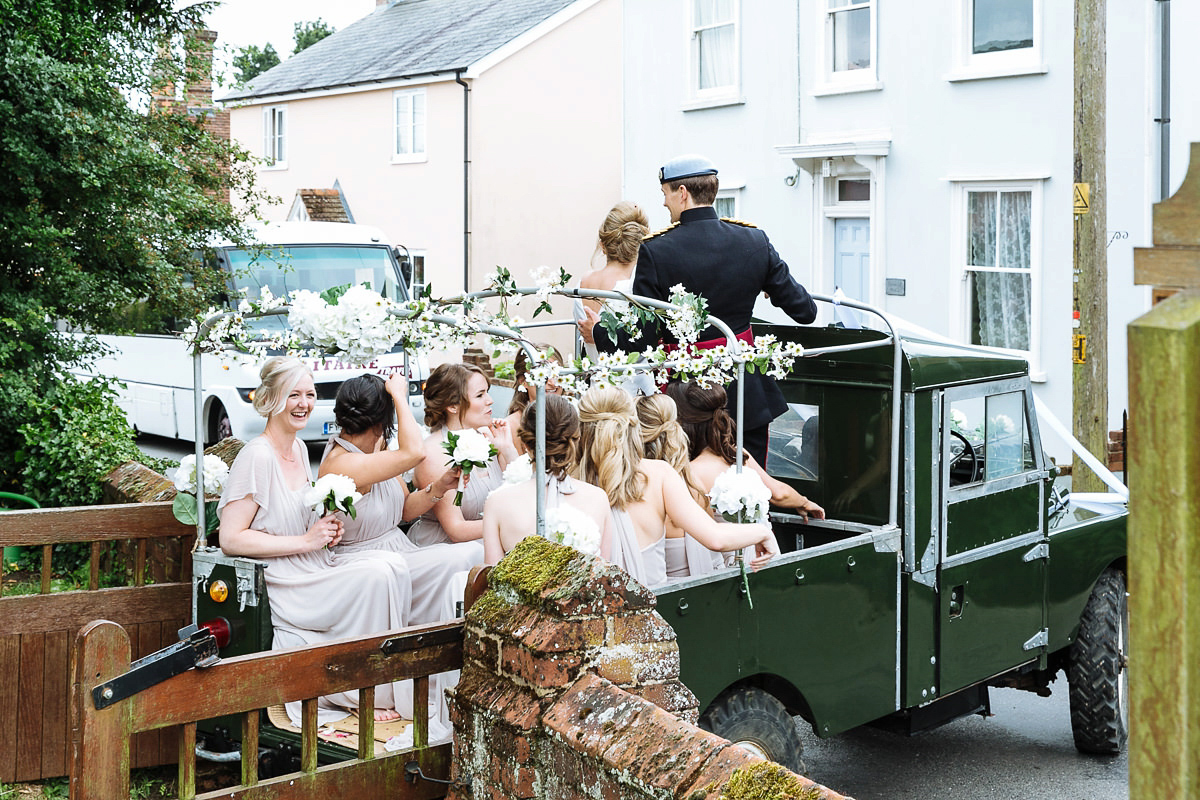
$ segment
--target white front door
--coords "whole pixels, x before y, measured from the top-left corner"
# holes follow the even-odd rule
[[[834,219],[834,230],[833,275],[835,288],[840,288],[847,297],[864,303],[869,302],[870,248],[870,218],[846,217]],[[847,311],[845,322],[848,326],[853,322],[862,325],[858,314]]]

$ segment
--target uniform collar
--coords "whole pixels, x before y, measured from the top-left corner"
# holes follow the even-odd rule
[[[713,206],[699,206],[682,211],[679,220],[680,224],[704,220],[714,220],[718,219],[717,212]]]

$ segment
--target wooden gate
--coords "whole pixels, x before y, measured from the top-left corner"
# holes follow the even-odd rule
[[[319,645],[258,653],[228,659],[206,668],[192,669],[97,711],[92,690],[130,668],[130,640],[120,626],[104,621],[93,622],[80,631],[74,646],[71,703],[72,732],[69,794],[75,800],[110,800],[129,796],[130,743],[132,735],[178,728],[179,798],[194,799],[196,721],[234,714],[241,715],[241,785],[207,793],[201,798],[263,798],[392,797],[408,800],[440,798],[445,794],[444,784],[409,776],[405,766],[414,762],[425,776],[446,780],[452,757],[451,743],[427,747],[429,675],[462,667],[462,620]],[[317,696],[358,689],[362,708],[373,708],[375,685],[414,678],[414,749],[375,757],[372,715],[364,714],[360,719],[358,759],[317,768]],[[260,708],[302,700],[301,771],[260,782],[257,775]]]
[[[190,548],[195,532],[175,521],[169,502],[0,512],[0,546],[39,546],[42,550],[40,595],[0,596],[0,750],[0,782],[29,781],[68,774],[69,651],[78,631],[91,620],[106,619],[120,623],[128,632],[134,657],[144,656],[177,640],[177,630],[191,618],[191,571]],[[50,594],[54,543],[91,542],[89,589]],[[175,762],[177,746],[173,732],[154,732],[137,736],[131,751],[131,764],[137,768]],[[176,575],[166,575],[169,582],[147,585],[147,544],[179,537],[183,557]],[[127,541],[133,586],[100,589],[102,560],[122,541]]]

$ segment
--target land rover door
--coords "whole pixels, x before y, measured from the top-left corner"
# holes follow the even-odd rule
[[[941,413],[941,493],[939,609],[939,694],[943,695],[989,678],[1043,655],[1046,641],[1045,599],[1047,544],[1045,525],[1046,470],[1040,448],[1032,445],[1039,440],[1028,378],[1017,378],[943,389]]]

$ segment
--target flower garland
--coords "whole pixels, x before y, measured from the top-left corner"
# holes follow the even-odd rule
[[[276,298],[265,287],[258,298],[243,297],[235,312],[212,309],[189,325],[182,336],[193,352],[214,352],[230,357],[260,357],[270,350],[295,355],[317,351],[350,363],[364,364],[399,347],[409,350],[454,350],[474,344],[482,334],[497,349],[508,350],[527,340],[519,333],[524,321],[512,311],[522,297],[531,296],[539,303],[532,316],[550,309],[550,296],[589,296],[566,287],[572,278],[565,270],[540,267],[533,272],[535,288],[519,288],[509,270],[500,268],[489,276],[489,287],[484,293],[435,300],[426,292],[404,303],[391,300],[364,286],[342,286],[318,294],[307,290],[295,290],[286,298]],[[578,392],[590,386],[618,386],[632,370],[652,370],[657,381],[665,381],[668,371],[706,386],[727,383],[737,378],[738,366],[781,380],[804,350],[800,344],[780,342],[772,335],[757,336],[752,345],[739,342],[703,350],[689,347],[708,323],[706,300],[677,286],[671,288],[671,309],[652,308],[629,295],[625,310],[605,311],[601,320],[635,333],[646,320],[659,318],[682,347],[669,353],[662,346],[639,353],[611,352],[561,365],[539,353],[529,367],[530,383],[538,386],[552,378],[568,392]],[[286,312],[290,329],[270,336],[253,336],[246,318]],[[498,312],[488,310],[485,296],[501,298]]]

